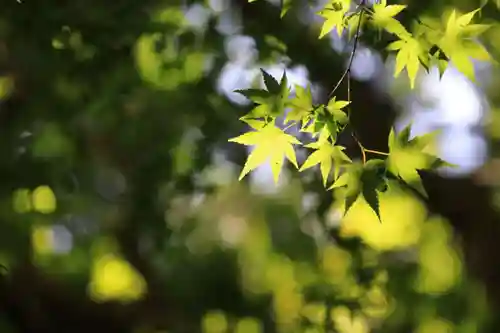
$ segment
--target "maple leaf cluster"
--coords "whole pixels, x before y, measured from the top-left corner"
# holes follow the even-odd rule
[[[411,89],[415,87],[417,75],[422,68],[429,73],[431,68],[437,67],[442,77],[450,62],[469,79],[474,80],[474,71],[472,59],[494,62],[478,37],[488,29],[489,25],[471,23],[480,8],[461,15],[455,10],[442,16],[441,20],[425,17],[416,18],[410,28],[403,26],[397,17],[407,6],[399,4],[387,4],[387,0],[381,0],[369,5],[366,0],[356,2],[349,0],[330,0],[318,13],[324,20],[319,35],[320,39],[335,31],[340,37],[346,33],[348,38],[355,38],[347,68],[337,84],[330,93],[328,103],[314,105],[310,87],[296,86],[292,95],[285,72],[279,82],[266,71],[261,70],[265,89],[236,90],[254,103],[252,110],[239,119],[252,127],[251,131],[228,141],[254,147],[241,171],[240,180],[260,165],[269,162],[275,182],[277,183],[286,158],[297,170],[302,171],[315,167],[319,168],[324,186],[329,190],[335,189],[343,194],[345,204],[344,215],[359,198],[363,198],[380,220],[379,195],[391,186],[402,186],[423,197],[427,196],[419,175],[418,170],[433,170],[445,166],[454,166],[431,154],[429,147],[433,145],[437,136],[437,131],[421,136],[411,137],[411,125],[397,133],[392,129],[389,136],[389,152],[382,152],[366,149],[352,131],[352,135],[358,144],[362,154],[362,161],[353,161],[345,153],[345,148],[337,142],[338,135],[345,130],[349,122],[350,92],[346,92],[349,100],[338,100],[334,94],[343,80],[350,80],[350,69],[362,29],[373,27],[379,34],[386,32],[392,40],[385,49],[395,52],[394,78],[406,69]],[[295,125],[301,132],[309,134],[315,141],[305,145],[294,136],[285,131]],[[311,150],[310,154],[299,167],[294,146],[302,146]],[[290,7],[290,1],[285,1],[282,10],[282,17]],[[284,117],[284,125],[280,127],[276,122],[278,117]],[[366,153],[377,156],[367,160]]]
[[[278,181],[286,159],[297,169],[302,171],[319,166],[324,186],[329,190],[337,188],[345,190],[345,213],[359,197],[363,197],[380,219],[378,194],[386,190],[390,181],[393,180],[409,184],[423,195],[425,194],[416,170],[434,168],[447,164],[443,161],[423,150],[434,141],[435,132],[409,140],[410,126],[406,128],[397,135],[392,131],[389,138],[390,151],[384,159],[374,159],[361,162],[353,162],[344,152],[345,148],[336,142],[339,133],[344,130],[349,118],[345,108],[350,105],[350,101],[337,100],[335,96],[325,105],[314,105],[310,87],[295,86],[295,93],[292,97],[285,71],[279,82],[266,71],[261,70],[266,89],[249,89],[236,91],[254,102],[254,108],[240,119],[251,127],[250,131],[228,141],[254,147],[248,157],[239,177],[239,181],[259,166],[266,163],[270,164],[274,181]],[[309,133],[315,141],[304,146],[298,139],[276,124],[276,119],[284,115],[284,125],[297,125],[301,132]],[[299,168],[294,145],[302,145],[312,151]]]

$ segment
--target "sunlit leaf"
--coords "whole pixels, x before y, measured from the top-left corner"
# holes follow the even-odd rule
[[[270,123],[259,130],[250,132],[229,140],[230,142],[234,142],[245,145],[250,145],[255,147],[248,157],[239,178],[240,180],[251,171],[267,161],[270,161],[272,171],[275,182],[277,182],[284,162],[285,156],[297,169],[298,167],[293,144],[301,144],[296,138],[286,133],[282,130],[274,125],[274,123]]]
[[[410,140],[410,132],[411,124],[407,126],[398,134],[392,129],[389,136],[389,149],[390,153],[387,160],[388,169],[391,173],[399,178],[419,192],[422,196],[427,196],[419,175],[417,170],[432,170],[444,166],[454,166],[444,161],[437,157],[432,155],[424,150],[436,139],[437,132],[431,133],[421,136],[416,137]]]
[[[325,36],[335,28],[339,36],[341,35],[344,29],[344,17],[350,8],[351,4],[351,0],[331,0],[318,14],[325,19],[320,33],[319,38],[323,38]]]
[[[339,168],[341,163],[350,163],[351,161],[347,155],[342,151],[346,148],[333,145],[328,139],[328,134],[325,130],[318,141],[305,146],[307,147],[316,149],[306,160],[299,170],[299,172],[319,164],[323,181],[323,185],[326,186],[330,172],[331,172],[332,166],[335,162],[336,167]]]
[[[409,34],[401,23],[393,17],[406,8],[406,5],[387,5],[385,1],[381,1],[373,4],[373,13],[371,16],[372,21],[377,27],[385,29],[389,32],[401,37],[407,37]]]
[[[475,81],[475,76],[473,64],[471,58],[482,60],[490,60],[489,54],[477,40],[465,38],[476,37],[488,28],[484,25],[480,26],[470,25],[474,15],[480,10],[478,9],[462,15],[459,15],[453,10],[446,23],[446,28],[445,32],[439,41],[439,45],[443,51],[459,71],[472,81]]]
[[[329,102],[326,108],[333,116],[335,121],[342,125],[346,124],[348,122],[348,118],[347,114],[342,110],[351,103],[350,101],[336,100],[336,99],[335,95]]]
[[[279,83],[272,75],[261,69],[265,85],[267,90],[261,89],[250,89],[236,90],[234,91],[241,94],[258,105],[250,111],[244,118],[252,118],[275,117],[283,114],[288,98],[291,89],[288,86],[288,80],[285,71]]]
[[[408,37],[403,40],[399,40],[392,43],[387,47],[390,50],[397,50],[398,52],[396,56],[396,64],[394,73],[394,77],[398,77],[402,70],[406,68],[407,72],[410,82],[410,87],[413,89],[415,85],[415,81],[417,76],[421,61],[427,62],[427,53],[421,45],[418,40],[411,37]]]
[[[295,94],[294,98],[290,99],[286,105],[291,108],[289,112],[288,112],[285,119],[285,123],[292,121],[303,121],[307,119],[307,116],[311,114],[313,110],[311,89],[309,85],[305,88],[304,88],[296,84],[295,89]]]
[[[352,164],[346,167],[344,172],[334,183],[329,189],[340,188],[344,188],[343,194],[345,203],[344,210],[344,217],[349,210],[361,195],[376,215],[379,220],[381,220],[380,214],[379,193],[385,191],[386,178],[385,177],[385,161],[377,159],[373,159],[364,164]]]

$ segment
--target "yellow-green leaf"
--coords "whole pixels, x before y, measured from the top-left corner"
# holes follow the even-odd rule
[[[316,149],[306,160],[298,171],[305,170],[319,164],[324,186],[326,186],[333,164],[335,162],[337,170],[341,163],[351,162],[348,156],[342,151],[346,148],[340,146],[334,145],[328,141],[329,132],[323,129],[317,142],[305,146],[307,147]]]
[[[452,62],[458,70],[471,80],[475,81],[473,64],[470,58],[474,58],[480,60],[490,60],[491,58],[486,50],[483,46],[479,44],[476,40],[466,38],[476,37],[487,29],[487,25],[470,25],[474,15],[481,9],[477,9],[468,13],[459,16],[456,11],[452,11],[446,22],[446,31],[439,41],[439,45],[445,54]]]
[[[310,114],[313,109],[312,100],[312,96],[310,86],[304,88],[296,84],[295,89],[295,96],[286,104],[291,110],[287,114],[285,119],[285,123],[292,121],[304,121],[306,117]]]
[[[471,21],[475,14],[480,11],[480,8],[477,9],[472,11],[468,13],[462,15],[456,19],[455,23],[457,26],[464,27],[470,24]]]
[[[410,86],[413,90],[420,65],[420,59],[424,59],[424,62],[427,54],[420,45],[419,41],[413,38],[409,37],[409,38],[391,43],[388,47],[389,50],[398,50],[396,57],[396,64],[394,73],[394,77],[398,77],[402,70],[406,68],[407,72],[410,82]]]
[[[455,50],[451,56],[450,59],[456,68],[458,70],[463,74],[469,79],[472,81],[475,81],[474,68],[473,64],[469,56],[465,51],[464,49],[455,49]]]
[[[301,144],[296,138],[286,133],[281,129],[275,126],[273,122],[258,130],[246,133],[240,136],[230,139],[228,141],[246,145],[255,146],[254,150],[250,153],[239,177],[240,180],[251,171],[270,160],[274,181],[278,182],[279,177],[284,161],[285,156],[297,169],[298,167],[293,144]]]
[[[391,5],[387,6],[385,1],[381,1],[380,3],[375,3],[373,6],[373,12],[371,16],[371,22],[376,26],[389,32],[401,37],[405,36],[409,36],[409,34],[399,21],[393,18],[405,8],[406,8],[406,5]]]
[[[335,181],[328,189],[330,190],[336,188],[347,186],[349,178],[350,175],[348,173],[344,173],[340,175]]]
[[[476,42],[468,40],[464,40],[463,42],[464,52],[465,53],[469,56],[480,61],[492,61],[491,55],[487,51],[484,46]]]
[[[266,122],[265,121],[249,118],[242,117],[239,119],[247,124],[252,128],[256,130],[259,130],[263,128],[266,124]]]
[[[344,18],[345,14],[350,10],[351,0],[333,0],[323,8],[324,9],[317,13],[324,18],[325,22],[323,23],[319,38],[322,38],[335,28],[339,36],[341,35],[344,29]]]
[[[326,143],[321,146],[309,156],[299,170],[302,171],[318,164],[320,164],[320,168],[323,180],[323,185],[326,186],[327,180],[332,167],[333,158],[332,157],[333,151],[333,147],[330,143]]]
[[[417,171],[425,169],[433,169],[440,166],[450,165],[428,153],[428,149],[436,138],[438,132],[432,132],[422,136],[418,136],[410,140],[410,129],[411,125],[408,125],[398,134],[392,129],[389,136],[389,155],[387,159],[388,170],[394,175],[399,177],[399,178],[425,196],[427,195]]]
[[[348,119],[347,115],[342,109],[349,105],[351,103],[350,101],[336,100],[336,99],[335,95],[329,102],[326,108],[334,117],[334,120],[338,122],[342,125],[347,123]]]

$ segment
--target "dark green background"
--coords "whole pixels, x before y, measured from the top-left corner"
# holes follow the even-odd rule
[[[492,149],[488,164],[471,175],[450,179],[434,175],[422,175],[431,200],[426,208],[403,193],[394,192],[386,208],[395,230],[384,235],[396,244],[404,243],[396,226],[413,224],[421,236],[412,244],[378,250],[368,239],[342,237],[338,228],[324,228],[334,197],[322,187],[319,171],[303,177],[292,171],[285,186],[273,196],[250,193],[247,180],[237,184],[236,177],[246,157],[244,148],[226,141],[247,129],[237,119],[249,109],[229,102],[216,88],[219,75],[228,58],[224,50],[225,36],[215,29],[219,13],[213,13],[203,33],[182,27],[183,8],[193,3],[150,0],[1,1],[0,12],[0,257],[7,270],[0,276],[0,332],[200,332],[219,332],[224,323],[239,333],[268,332],[369,332],[347,326],[352,318],[365,322],[372,332],[498,332],[500,324],[493,314],[500,310],[500,241],[500,218],[495,201],[498,181],[496,162],[500,132],[498,117],[498,69],[485,87],[492,110],[486,133]],[[279,9],[262,0],[249,4],[242,0],[227,1],[241,22],[241,33],[255,39],[260,64],[270,64],[284,53],[290,58],[290,65],[301,64],[307,67],[311,81],[326,88],[334,86],[343,71],[344,57],[333,51],[327,40],[317,40],[318,30],[308,28],[296,17],[306,4],[295,2],[285,18],[279,19]],[[352,82],[353,124],[363,142],[370,142],[370,149],[386,151],[388,131],[401,107],[372,83]],[[99,297],[92,293],[88,283],[97,283],[95,263],[109,252],[131,264],[144,280],[149,292],[138,299]],[[422,13],[440,17],[450,5],[467,12],[480,5],[474,1],[407,1],[407,13],[400,17],[404,24]],[[47,214],[29,209],[30,193],[39,186],[49,186],[56,198],[56,210]],[[356,224],[375,234],[380,226],[375,218],[361,209],[344,222],[346,230]],[[72,236],[72,250],[62,254],[52,247],[50,229],[54,225]],[[487,45],[498,60],[500,32],[497,26],[484,36]],[[217,169],[211,156],[216,149],[225,153],[234,173]],[[483,10],[481,19],[497,24],[500,13],[492,0]],[[364,35],[362,40],[380,51],[388,43],[387,36]],[[310,193],[317,195],[317,204],[304,213],[300,202]],[[108,289],[112,290],[128,273],[117,271]],[[352,157],[359,157],[354,142],[345,142]],[[430,289],[417,289],[418,279],[427,280]],[[320,229],[313,238],[311,223]],[[337,315],[349,308],[350,316]],[[210,56],[212,66],[203,66]]]

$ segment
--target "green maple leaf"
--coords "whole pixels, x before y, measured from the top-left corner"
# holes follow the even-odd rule
[[[322,38],[335,28],[336,28],[338,34],[340,37],[344,29],[344,17],[349,10],[351,5],[351,0],[333,0],[317,13],[326,20],[323,24],[319,37]]]
[[[415,82],[421,62],[426,63],[428,62],[428,53],[417,39],[411,37],[407,37],[404,39],[398,40],[388,45],[387,50],[398,50],[396,57],[396,63],[394,77],[398,77],[402,70],[406,68],[410,82],[410,86],[413,90]]]
[[[401,134],[397,136],[398,138],[395,143],[390,143],[390,145],[398,145],[403,147],[407,145],[416,149],[423,151],[427,148],[431,148],[431,145],[435,145],[437,139],[441,132],[441,130],[435,130],[425,134],[410,139],[411,129],[411,124],[405,127],[400,133]]]
[[[311,118],[312,122],[308,125],[304,126],[301,130],[303,132],[312,134],[313,139],[325,131],[329,137],[331,137],[333,142],[335,142],[339,131],[339,125],[332,116],[321,111],[317,111]]]
[[[263,127],[267,125],[267,123],[268,122],[260,120],[251,118],[248,118],[242,117],[238,119],[246,123],[252,128],[256,130],[259,130],[263,128]]]
[[[450,37],[457,37],[471,22],[475,14],[481,9],[479,8],[475,10],[459,16],[457,18],[457,14],[456,10],[453,10],[448,18],[446,25],[446,35]]]
[[[285,124],[291,121],[297,121],[307,122],[314,108],[312,104],[312,95],[311,90],[309,85],[305,88],[304,88],[296,84],[295,89],[296,95],[286,104],[290,109],[286,116],[285,120]]]
[[[339,176],[329,189],[339,188],[343,188],[345,192],[343,192],[345,204],[343,216],[345,216],[358,197],[361,192],[361,178],[363,166],[358,163],[354,163],[345,168],[344,172]]]
[[[258,130],[246,133],[234,138],[227,140],[230,142],[234,142],[245,145],[255,146],[255,149],[250,153],[244,166],[239,176],[239,180],[263,163],[270,161],[274,181],[278,182],[279,177],[284,161],[285,156],[297,169],[298,167],[293,144],[302,144],[294,137],[286,133],[281,129],[275,126],[274,122],[270,122]]]
[[[348,117],[346,113],[342,110],[344,108],[352,102],[348,101],[345,101],[341,100],[337,101],[335,95],[329,102],[326,108],[329,113],[333,115],[334,120],[341,125],[345,125],[348,121]]]
[[[389,155],[387,159],[388,170],[391,176],[403,181],[424,196],[428,197],[420,178],[418,171],[428,169],[432,170],[444,166],[454,166],[446,162],[441,159],[426,152],[425,149],[435,142],[436,137],[439,132],[437,131],[421,136],[416,137],[410,140],[410,135],[411,125],[407,125],[397,136],[392,128],[389,137]]]
[[[441,49],[436,45],[434,45],[431,49],[430,53],[429,64],[427,68],[428,73],[431,66],[433,66],[437,67],[439,71],[440,79],[443,76],[448,66],[449,59],[447,57]],[[435,51],[432,50],[435,49]]]
[[[371,20],[374,25],[396,35],[401,37],[410,35],[398,20],[397,21],[394,17],[408,6],[405,5],[387,5],[387,0],[382,0],[378,3],[373,4],[373,12],[371,16]]]
[[[451,61],[459,71],[463,73],[469,80],[475,81],[475,77],[473,64],[470,58],[474,58],[478,60],[491,61],[491,57],[484,47],[476,41],[473,38],[484,32],[489,27],[486,25],[480,25],[470,24],[474,16],[480,9],[478,9],[462,15],[457,15],[455,9],[447,19],[445,33],[440,40],[438,44],[444,53]]]
[[[368,161],[365,165],[359,164],[352,164],[347,167],[345,171],[334,183],[330,188],[344,188],[344,194],[345,206],[343,215],[345,216],[354,203],[362,196],[381,222],[380,212],[379,193],[387,190],[387,180],[385,176],[385,172],[386,168],[384,160],[377,159],[373,159]]]
[[[315,109],[312,117],[309,117],[313,120],[301,129],[302,132],[311,133],[315,137],[323,130],[327,131],[334,142],[336,141],[337,135],[341,129],[348,121],[348,116],[342,109],[351,102],[339,100],[338,102],[334,96],[329,102],[327,106],[320,106]]]
[[[365,165],[361,178],[362,186],[362,194],[365,200],[375,213],[379,220],[381,222],[380,210],[379,197],[379,193],[384,191],[387,187],[387,181],[385,177],[385,173],[386,167],[384,160],[376,159],[368,161]]]
[[[256,104],[257,104],[249,113],[240,119],[255,118],[262,118],[279,112],[279,110],[273,110],[275,103],[275,97],[268,91],[261,89],[247,89],[243,90],[235,90],[235,92],[239,93],[246,97]]]
[[[262,89],[256,89],[252,88],[250,89],[236,90],[234,91],[244,96],[255,103],[259,104],[263,104],[267,103],[272,95],[269,91]]]
[[[490,26],[492,25],[482,24],[468,24],[470,25],[463,26],[462,29],[461,33],[464,38],[471,38],[476,37],[482,34],[492,27]]]
[[[316,149],[306,160],[298,171],[305,170],[319,164],[324,186],[326,186],[332,167],[335,163],[335,172],[334,177],[337,178],[340,167],[343,164],[352,162],[348,156],[343,151],[345,147],[334,145],[328,140],[329,136],[328,131],[324,130],[320,135],[318,141],[307,145],[305,147]]]
[[[276,79],[263,69],[261,67],[261,72],[263,77],[264,83],[267,89],[271,94],[276,95],[280,93],[282,89],[281,85]],[[286,82],[286,73],[284,73],[282,80],[283,83],[283,77]]]
[[[288,86],[288,82],[286,72],[284,72],[280,82],[279,82],[262,68],[261,70],[264,81],[267,90],[261,89],[253,89],[235,90],[235,92],[239,93],[246,97],[258,105],[242,118],[244,119],[253,118],[276,117],[280,115],[284,112],[286,102],[287,102],[290,91]]]

